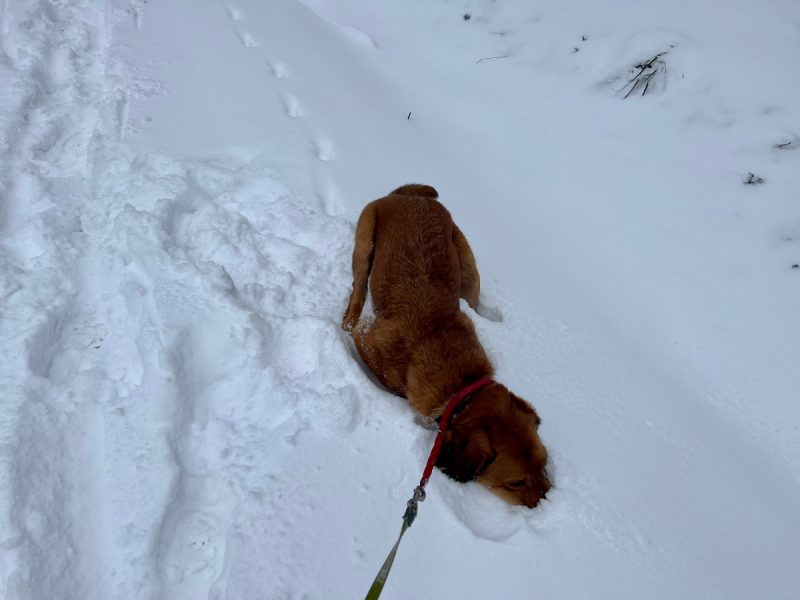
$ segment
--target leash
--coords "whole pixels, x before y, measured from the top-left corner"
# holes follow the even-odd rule
[[[425,489],[441,450],[442,436],[447,429],[451,417],[455,409],[466,399],[479,390],[493,383],[493,379],[485,378],[477,381],[464,388],[452,396],[445,408],[438,423],[429,417],[425,418],[426,427],[438,431],[419,484],[413,491],[412,497],[408,500],[400,533],[397,540],[387,556],[364,600],[377,600],[382,591],[390,571],[401,540],[407,529],[411,527],[417,515],[418,509],[418,503],[426,499]]]

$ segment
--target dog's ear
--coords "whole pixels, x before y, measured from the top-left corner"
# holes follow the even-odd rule
[[[474,480],[495,460],[496,455],[487,432],[481,429],[473,428],[466,428],[447,431],[443,435],[443,441],[442,450],[436,464],[446,475],[459,482],[465,482]]]
[[[516,410],[525,414],[528,414],[533,416],[536,426],[541,425],[541,420],[537,412],[533,409],[531,405],[511,392],[508,393],[511,401],[511,406]]]

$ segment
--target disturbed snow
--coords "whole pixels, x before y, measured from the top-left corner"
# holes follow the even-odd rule
[[[506,506],[475,484],[460,485],[436,475],[384,592],[386,598],[792,598],[800,584],[795,558],[800,554],[800,406],[797,395],[800,216],[795,205],[800,184],[800,83],[791,77],[800,49],[800,10],[790,1],[719,3],[707,0],[676,11],[672,2],[543,5],[512,1],[296,2],[21,0],[0,5],[0,340],[0,598],[103,598],[348,598],[363,595],[388,549],[431,442],[431,434],[415,425],[406,403],[376,386],[338,326],[348,293],[353,222],[364,203],[409,180],[434,184],[474,247],[485,284],[478,313],[469,311],[503,382],[533,403],[541,415],[556,487],[536,511]],[[640,65],[661,53],[648,87],[626,87]]]

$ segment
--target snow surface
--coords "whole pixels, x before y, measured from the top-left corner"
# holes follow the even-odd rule
[[[797,598],[800,590],[800,403],[798,397],[800,260],[800,5],[794,0],[695,2],[420,0],[234,0],[3,0],[0,11],[0,599],[362,598],[399,530],[404,505],[421,472],[433,435],[417,426],[406,403],[377,387],[338,328],[349,291],[353,224],[363,204],[408,181],[434,184],[474,248],[485,285],[475,323],[502,381],[534,404],[541,415],[555,487],[539,509],[508,507],[476,484],[460,485],[437,474],[401,548],[383,597],[480,599]],[[628,81],[656,55],[647,87]]]

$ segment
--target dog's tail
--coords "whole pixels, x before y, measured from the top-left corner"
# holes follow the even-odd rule
[[[431,186],[423,184],[407,184],[392,191],[390,195],[401,195],[433,198],[435,199],[439,197],[437,190]]]

